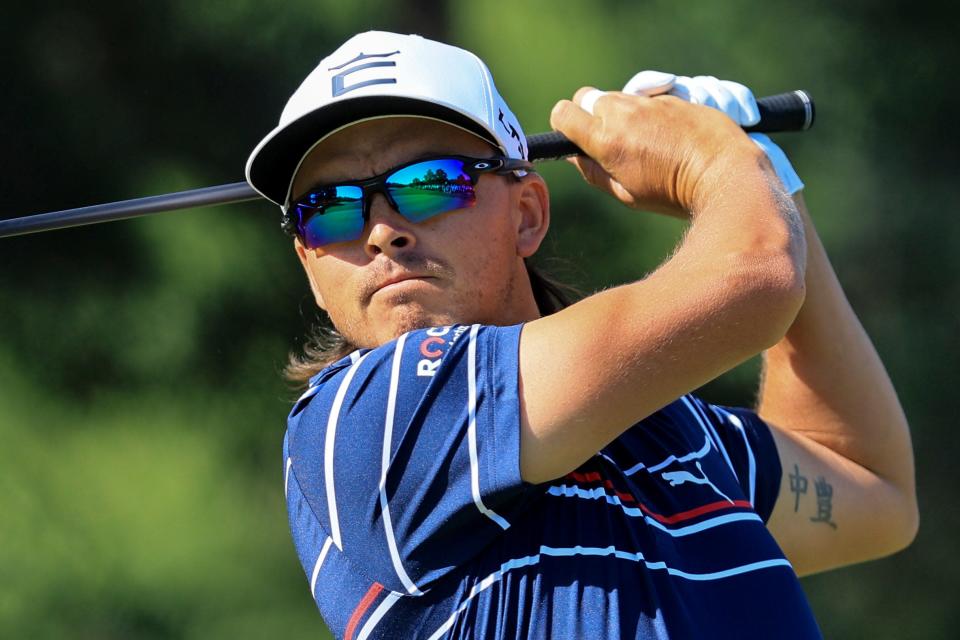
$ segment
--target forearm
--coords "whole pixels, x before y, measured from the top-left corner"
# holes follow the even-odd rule
[[[908,425],[892,384],[874,347],[846,299],[802,201],[798,196],[798,206],[805,224],[808,251],[805,302],[783,340],[765,353],[764,372],[759,404],[759,415],[779,428],[812,441],[864,468],[898,492],[908,506],[915,503],[913,457]]]
[[[804,245],[794,206],[762,170],[745,168],[739,178],[725,181],[729,194],[717,193],[695,213],[693,224],[673,256],[645,279],[595,294],[564,310],[527,324],[521,337],[520,358],[523,405],[521,459],[523,478],[534,482],[552,479],[570,471],[637,421],[775,343],[787,330],[802,302]],[[564,391],[577,387],[576,395]]]

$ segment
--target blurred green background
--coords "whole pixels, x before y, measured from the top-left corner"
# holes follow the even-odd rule
[[[912,548],[892,558],[803,580],[826,637],[953,638],[960,623],[960,562],[956,561],[957,415],[953,390],[958,382],[958,250],[960,243],[954,133],[946,109],[958,99],[952,66],[960,59],[950,11],[935,3],[708,0],[685,2],[499,2],[166,0],[128,3],[96,1],[5,3],[0,10],[0,118],[0,218],[240,180],[247,153],[275,122],[288,95],[323,56],[354,32],[374,28],[419,33],[471,48],[485,59],[528,133],[547,130],[551,105],[584,84],[616,89],[637,70],[651,68],[740,79],[761,95],[805,87],[817,98],[819,121],[813,132],[778,137],[807,184],[807,199],[844,286],[886,362],[911,420],[918,460],[922,529]],[[292,392],[278,376],[286,356],[316,317],[307,287],[272,206],[251,204],[192,211],[0,241],[0,638],[326,638],[287,533],[280,446]],[[625,210],[583,185],[570,166],[543,166],[554,196],[554,228],[544,254],[567,260],[559,274],[588,289],[637,278],[659,264],[683,231],[676,222]],[[707,387],[708,398],[729,403],[751,403],[758,367],[754,360]]]

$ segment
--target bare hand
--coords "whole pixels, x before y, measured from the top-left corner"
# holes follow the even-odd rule
[[[631,207],[686,218],[697,212],[716,190],[731,186],[731,179],[744,168],[769,169],[769,165],[739,126],[724,114],[714,109],[692,104],[671,96],[643,97],[614,92],[606,93],[595,102],[592,115],[579,106],[583,97],[592,88],[586,87],[579,90],[572,101],[563,100],[557,103],[551,114],[551,125],[581,147],[590,156],[571,159],[586,180]]]

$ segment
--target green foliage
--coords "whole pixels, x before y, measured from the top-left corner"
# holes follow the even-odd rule
[[[949,507],[956,482],[952,389],[957,382],[958,252],[960,234],[947,111],[956,91],[943,75],[958,53],[948,17],[915,3],[675,2],[553,1],[459,3],[294,1],[271,3],[173,0],[165,3],[7,3],[0,24],[5,55],[0,215],[10,216],[239,180],[247,153],[274,124],[287,96],[318,59],[352,33],[374,27],[417,32],[470,47],[486,60],[528,133],[548,130],[551,106],[585,84],[613,90],[643,67],[739,79],[763,94],[805,87],[818,99],[819,122],[812,133],[779,137],[808,186],[807,199],[845,287],[889,367],[912,424],[916,443],[923,526],[915,546],[894,558],[807,579],[805,585],[827,637],[926,637],[949,637],[957,616],[951,597],[960,577],[952,552],[958,513]],[[317,637],[323,632],[286,531],[279,446],[291,394],[277,372],[316,313],[274,208],[250,203],[0,241],[0,637],[193,638]],[[583,183],[570,165],[559,163],[541,168],[552,189],[554,225],[544,253],[567,261],[566,274],[589,290],[636,279],[664,260],[684,229],[675,221],[624,210]],[[756,360],[711,384],[704,392],[713,400],[744,404],[754,397]]]

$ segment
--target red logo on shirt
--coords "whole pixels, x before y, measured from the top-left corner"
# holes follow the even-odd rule
[[[432,336],[422,341],[419,350],[422,355],[427,358],[440,358],[443,354],[442,350],[430,348],[434,345],[441,345],[445,344],[444,339],[438,336]]]
[[[417,377],[433,377],[441,363],[445,352],[443,347],[456,342],[469,328],[468,326],[459,326],[450,337],[451,326],[430,328],[426,331],[427,337],[419,344],[419,351],[423,358],[417,362]]]
[[[442,337],[450,332],[450,326],[446,327],[438,327],[426,330],[427,337],[421,343],[418,350],[425,357],[417,362],[417,376],[422,377],[433,377],[442,360],[443,351],[439,347],[446,344],[446,340]]]

